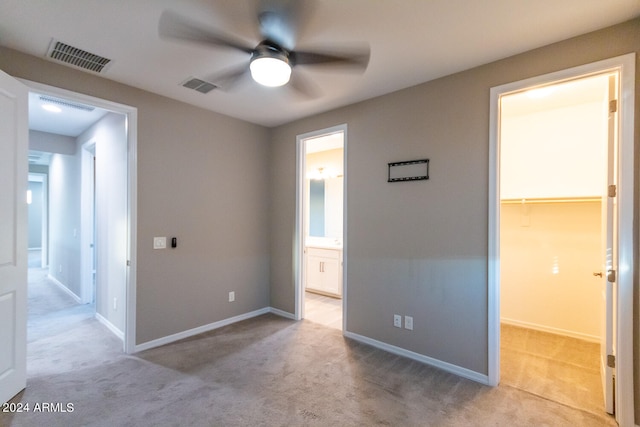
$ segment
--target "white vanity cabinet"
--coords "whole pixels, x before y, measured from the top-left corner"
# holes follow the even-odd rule
[[[306,263],[305,267],[306,281],[306,289],[310,291],[316,292],[333,296],[342,296],[342,250],[316,247],[306,247]]]

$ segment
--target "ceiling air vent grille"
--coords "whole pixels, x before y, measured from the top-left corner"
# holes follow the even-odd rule
[[[48,103],[56,104],[75,109],[84,111],[89,112],[94,111],[95,107],[77,103],[70,101],[43,95],[39,96],[39,98],[42,101]]]
[[[84,69],[98,73],[102,72],[106,67],[110,64],[111,60],[55,40],[52,40],[48,54],[48,57],[58,61]]]
[[[195,90],[204,94],[205,94],[216,88],[217,86],[213,84],[197,78],[190,78],[181,85],[184,87]]]

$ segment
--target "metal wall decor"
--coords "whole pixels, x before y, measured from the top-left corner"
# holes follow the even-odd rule
[[[401,182],[408,181],[429,180],[429,159],[421,159],[417,160],[388,163],[388,182]]]

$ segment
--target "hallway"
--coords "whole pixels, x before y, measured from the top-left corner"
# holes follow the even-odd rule
[[[56,375],[85,366],[91,361],[105,360],[106,354],[121,350],[121,341],[109,333],[103,333],[108,330],[95,319],[95,307],[90,304],[79,304],[47,277],[47,269],[33,268],[29,270],[28,299],[27,352],[27,383],[34,378],[49,375]],[[78,355],[77,359],[69,355]],[[59,357],[63,352],[65,356]]]

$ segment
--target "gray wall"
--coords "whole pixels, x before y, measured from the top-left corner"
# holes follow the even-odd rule
[[[5,48],[0,48],[0,68],[11,75],[132,106],[138,108],[138,191],[137,300],[136,343],[142,343],[266,307],[269,303],[269,257],[268,190],[268,129],[224,116]],[[178,237],[178,249],[152,250],[153,236]],[[236,291],[236,302],[228,303],[228,291]]]
[[[33,130],[29,130],[29,149],[39,151],[71,155],[74,155],[76,151],[76,142],[74,137]]]
[[[561,42],[391,94],[272,129],[271,160],[271,306],[290,312],[294,312],[294,255],[296,135],[344,123],[348,124],[347,164],[348,216],[347,330],[365,336],[482,373],[487,374],[487,251],[489,143],[489,96],[491,87],[632,52],[640,53],[640,19]],[[386,162],[423,158],[431,158],[429,181],[392,184],[386,183]],[[392,328],[393,313],[413,315],[414,332]],[[639,136],[640,100],[636,99],[636,148]],[[635,342],[635,384],[638,391],[638,346]],[[640,66],[636,65],[636,94],[640,86]],[[638,334],[638,312],[636,306],[634,337]]]

